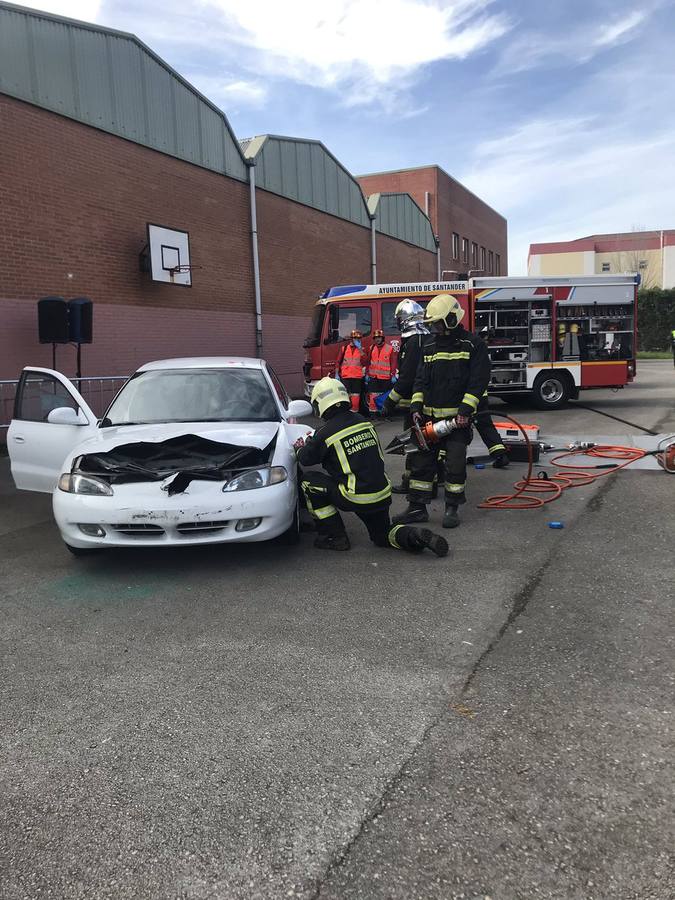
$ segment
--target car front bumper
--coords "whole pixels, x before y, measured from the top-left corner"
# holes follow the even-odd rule
[[[282,483],[248,491],[223,493],[221,482],[193,481],[185,492],[171,496],[162,490],[159,482],[115,485],[113,496],[95,496],[65,493],[57,488],[53,496],[54,515],[63,539],[69,545],[79,548],[178,546],[271,540],[291,527],[297,503],[297,484],[290,479]],[[248,530],[237,530],[237,524],[257,519],[261,522]],[[104,531],[103,535],[85,534],[81,526],[88,530],[98,527]]]

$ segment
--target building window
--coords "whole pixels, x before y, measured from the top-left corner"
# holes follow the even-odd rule
[[[455,261],[459,259],[459,234],[453,232],[452,237],[452,257]]]
[[[480,268],[484,273],[486,269],[486,251],[485,247],[480,247]]]
[[[494,256],[493,251],[488,251],[488,271],[491,276],[493,274],[494,260]]]
[[[473,269],[478,267],[478,246],[476,242],[472,242],[471,247],[471,260]]]
[[[639,270],[643,270],[647,269],[648,264],[647,260],[639,260]]]
[[[462,238],[462,261],[468,264],[469,260],[469,242],[467,238]]]
[[[601,271],[604,272],[609,272],[610,270],[610,263],[608,262],[603,262],[601,266]]]
[[[500,254],[495,254],[495,273],[498,277],[501,273]]]

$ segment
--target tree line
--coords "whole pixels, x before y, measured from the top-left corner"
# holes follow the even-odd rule
[[[670,350],[671,331],[675,328],[675,288],[663,290],[656,287],[638,291],[638,344],[640,350]]]

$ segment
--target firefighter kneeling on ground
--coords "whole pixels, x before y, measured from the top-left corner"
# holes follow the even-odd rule
[[[425,310],[424,323],[431,331],[422,348],[423,357],[416,376],[411,405],[411,414],[415,424],[453,419],[456,426],[449,435],[428,449],[410,455],[409,507],[394,519],[395,523],[416,523],[428,521],[427,505],[431,498],[439,453],[445,452],[445,512],[442,527],[453,528],[459,525],[458,507],[465,502],[466,466],[466,450],[471,441],[471,416],[476,413],[489,383],[490,361],[486,344],[478,337],[460,326],[465,312],[455,297],[444,293],[432,299]]]
[[[336,379],[326,377],[319,380],[313,388],[311,399],[315,412],[325,423],[307,440],[300,438],[294,445],[300,467],[322,465],[326,472],[304,471],[299,478],[308,509],[315,522],[317,534],[314,544],[318,549],[347,550],[351,547],[339,510],[353,512],[365,525],[371,540],[377,547],[390,547],[411,552],[422,552],[426,547],[439,557],[447,555],[448,545],[444,538],[429,530],[402,525],[393,526],[390,520],[391,486],[386,474],[382,452],[376,430],[364,417],[350,409],[350,398],[344,385]]]

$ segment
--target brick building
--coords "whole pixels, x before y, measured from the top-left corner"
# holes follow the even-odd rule
[[[51,346],[38,344],[36,301],[43,296],[90,297],[94,302],[94,343],[83,350],[83,375],[124,375],[149,359],[175,356],[236,354],[255,355],[259,346],[293,393],[301,389],[302,344],[317,296],[329,286],[342,283],[435,279],[439,261],[433,228],[427,216],[409,196],[366,199],[357,181],[320,142],[266,135],[239,143],[222,113],[133,35],[0,3],[0,379],[16,378],[24,364],[51,365]],[[148,222],[188,232],[193,270],[191,288],[155,281],[138,264],[146,242]],[[59,350],[58,368],[73,375],[76,351],[66,345]],[[263,316],[255,316],[258,299]]]
[[[441,269],[465,273],[470,270],[479,270],[486,275],[507,275],[507,220],[438,166],[433,165],[423,167],[362,175],[357,178],[366,195],[404,192],[410,195],[429,217],[439,241]]]

